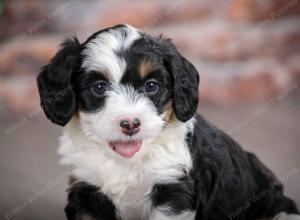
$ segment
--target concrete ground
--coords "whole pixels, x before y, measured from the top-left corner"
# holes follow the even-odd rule
[[[56,153],[58,138],[62,129],[50,123],[41,112],[30,115],[15,115],[2,111],[0,115],[1,146],[0,151],[0,171],[1,175],[0,182],[0,219],[14,219],[19,220],[30,219],[64,219],[63,211],[66,201],[67,176],[68,172],[57,164],[59,158]],[[300,107],[299,96],[295,96],[295,91],[276,103],[269,102],[251,103],[235,106],[208,106],[200,103],[199,112],[219,127],[234,137],[244,148],[257,154],[267,166],[271,168],[282,180],[286,187],[286,194],[295,200],[300,207],[300,138],[299,119]]]

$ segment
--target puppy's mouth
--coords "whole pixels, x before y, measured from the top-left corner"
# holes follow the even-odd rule
[[[141,149],[142,141],[134,140],[131,140],[127,141],[110,141],[109,144],[110,148],[117,153],[122,156],[126,158],[130,158],[132,157]]]

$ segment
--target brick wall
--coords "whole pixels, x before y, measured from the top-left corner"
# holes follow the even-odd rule
[[[64,36],[77,34],[82,41],[93,32],[104,27],[126,22],[154,34],[162,33],[171,38],[177,44],[180,51],[194,63],[198,70],[201,78],[200,93],[203,101],[216,104],[229,104],[252,100],[267,99],[300,82],[300,0],[287,1],[281,0],[213,0],[209,1],[199,0],[177,0],[155,1],[136,0],[122,1],[115,0],[107,1],[37,1],[33,0],[23,1],[11,0],[5,2],[5,7],[0,21],[0,101],[11,110],[29,110],[38,105],[37,91],[35,84],[35,78],[41,66],[46,64],[54,54]]]

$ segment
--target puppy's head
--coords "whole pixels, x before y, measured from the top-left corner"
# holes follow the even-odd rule
[[[158,37],[151,36],[128,25],[121,25],[99,31],[88,38],[86,42],[80,44],[76,38],[67,40],[63,43],[62,47],[47,66],[43,70],[38,77],[38,86],[41,99],[41,104],[48,118],[56,124],[64,126],[74,117],[78,117],[82,131],[91,140],[104,143],[121,156],[129,158],[140,150],[143,141],[152,140],[163,130],[166,123],[170,124],[177,120],[184,122],[190,119],[195,113],[198,102],[198,85],[199,81],[198,74],[194,66],[178,53],[174,45],[168,40]]]

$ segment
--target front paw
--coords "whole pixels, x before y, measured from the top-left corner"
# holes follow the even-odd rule
[[[280,213],[273,218],[273,220],[300,220],[300,215],[288,214],[281,212],[283,213]]]
[[[115,207],[111,200],[107,196],[101,192],[99,187],[94,186],[84,182],[79,182],[73,184],[69,191],[68,199],[68,203],[65,209],[66,215],[68,220],[118,220]]]

